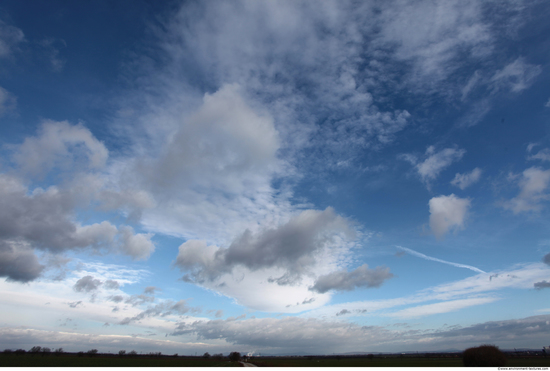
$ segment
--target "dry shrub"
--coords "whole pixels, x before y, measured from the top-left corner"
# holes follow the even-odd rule
[[[482,346],[469,348],[464,351],[462,356],[464,366],[469,367],[501,367],[506,365],[507,360],[503,352],[499,350],[497,346],[491,345],[480,345]]]

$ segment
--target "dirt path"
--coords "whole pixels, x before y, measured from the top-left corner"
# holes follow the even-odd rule
[[[257,367],[256,365],[249,363],[243,362],[239,362],[245,367]]]

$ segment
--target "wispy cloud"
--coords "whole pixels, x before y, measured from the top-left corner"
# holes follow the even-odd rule
[[[413,250],[412,249],[400,246],[396,246],[397,248],[407,252],[408,253],[414,256],[416,256],[426,260],[439,262],[445,264],[446,264],[460,268],[466,268],[478,273],[487,273],[482,270],[478,268],[468,265],[457,263],[447,261],[433,257],[431,257]]]

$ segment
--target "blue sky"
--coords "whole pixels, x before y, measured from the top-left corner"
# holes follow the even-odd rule
[[[80,3],[64,1],[5,1],[0,8],[0,310],[0,348],[28,348],[37,345],[76,351],[92,349],[194,354],[237,351],[269,354],[421,351],[459,349],[490,342],[503,348],[540,347],[547,344],[550,327],[550,238],[549,231],[550,163],[549,4],[536,1],[399,1],[391,2],[297,1],[167,2],[127,1]]]

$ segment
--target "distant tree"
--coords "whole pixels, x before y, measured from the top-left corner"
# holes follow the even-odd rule
[[[42,356],[46,356],[50,355],[51,351],[52,350],[48,347],[43,347],[41,351],[42,355]]]
[[[31,353],[35,353],[35,354],[40,352],[42,348],[41,346],[36,346],[32,347],[29,351]]]
[[[87,354],[90,356],[94,356],[98,354],[98,350],[96,349],[92,349],[88,351],[87,350]]]
[[[10,354],[14,352],[10,349],[6,349],[2,352],[5,354]]]
[[[176,353],[172,356],[174,357],[178,357],[178,353]]]
[[[132,356],[138,355],[136,354],[138,353],[134,350],[133,350],[128,353],[128,354]]]
[[[499,348],[493,345],[480,345],[482,346],[469,348],[464,351],[462,355],[463,361],[464,366],[469,367],[501,367],[505,366],[507,361],[505,356],[503,352],[499,350]]]
[[[61,347],[56,349],[55,348],[55,352],[56,356],[59,356],[64,353],[63,347],[62,349]]]
[[[84,356],[84,352],[83,351],[79,351],[77,354],[78,357],[83,357]]]
[[[118,353],[118,355],[122,357],[123,356],[126,354],[126,350],[120,350]]]
[[[217,354],[215,354],[211,357],[217,360],[222,360],[223,358],[223,354],[221,353]]]
[[[15,354],[20,355],[25,354],[26,352],[26,350],[22,349],[17,349],[15,352]]]
[[[229,359],[233,362],[238,362],[241,358],[241,354],[238,352],[231,352],[229,355]]]
[[[203,358],[208,359],[212,356],[207,352],[203,354]]]

